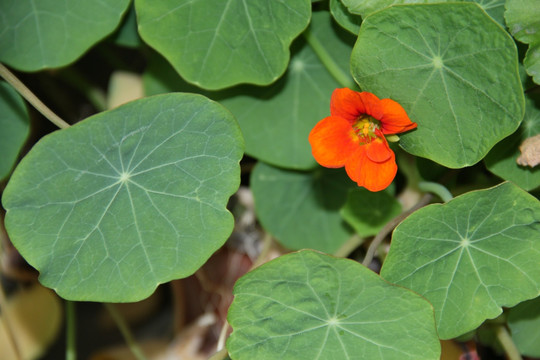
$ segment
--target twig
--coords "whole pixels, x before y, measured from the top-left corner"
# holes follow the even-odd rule
[[[423,196],[413,207],[397,216],[388,222],[375,237],[371,243],[368,249],[365,257],[362,264],[367,267],[371,262],[377,249],[386,237],[398,224],[415,211],[424,206],[428,204],[432,200],[433,195],[428,193]]]
[[[10,71],[2,64],[0,62],[0,76],[6,80],[9,84],[13,86],[18,93],[22,96],[37,110],[50,121],[54,124],[60,128],[66,128],[70,126],[70,125],[59,117],[51,110],[34,94]]]

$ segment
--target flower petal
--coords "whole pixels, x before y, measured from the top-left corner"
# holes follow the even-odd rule
[[[380,103],[380,99],[376,96],[368,92],[357,92],[347,88],[342,88],[338,89],[335,89],[331,98],[330,110],[332,116],[339,116],[351,122],[357,121],[358,117],[365,114],[373,117],[377,119],[383,115],[383,108]]]
[[[312,148],[312,153],[316,161],[322,166],[335,168],[344,166],[349,156],[359,147],[358,143],[353,140],[356,138],[351,136],[352,129],[350,123],[341,117],[331,116],[325,118],[317,123],[311,131],[308,138]]]
[[[387,161],[380,163],[371,161],[367,155],[365,146],[360,148],[348,159],[345,167],[346,171],[350,178],[358,184],[373,192],[383,190],[391,184],[397,172],[397,167],[394,154],[392,151],[390,157]]]
[[[374,162],[381,163],[386,161],[390,159],[394,152],[390,149],[386,140],[383,136],[382,138],[378,138],[374,139],[371,143],[364,145],[366,149],[366,154],[369,159]]]
[[[377,120],[380,120],[382,125],[382,130],[384,134],[395,134],[403,132],[408,131],[417,127],[417,124],[411,121],[408,116],[406,112],[401,105],[393,100],[389,99],[384,99],[380,101],[384,110],[382,116]]]

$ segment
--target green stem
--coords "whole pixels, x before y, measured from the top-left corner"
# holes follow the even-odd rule
[[[347,257],[357,248],[363,243],[365,239],[355,234],[346,241],[333,255],[337,257]]]
[[[505,326],[501,324],[496,326],[495,327],[495,331],[497,339],[503,348],[507,356],[508,360],[522,360],[522,357]]]
[[[109,312],[118,327],[128,346],[135,357],[139,360],[147,360],[145,356],[140,348],[136,342],[127,324],[121,315],[114,306],[113,304],[108,303],[104,303],[104,305]]]
[[[76,323],[75,306],[75,302],[67,300],[65,305],[66,307],[66,360],[76,360]]]
[[[0,62],[0,77],[4,78],[7,82],[15,88],[19,93],[22,96],[37,110],[50,121],[54,124],[60,128],[66,128],[71,126],[63,120],[54,113],[35,95],[10,71],[2,64]]]
[[[449,190],[444,186],[438,183],[425,181],[420,181],[418,184],[418,188],[423,192],[428,192],[432,193],[436,195],[444,201],[445,203],[451,200],[452,200],[453,197]]]
[[[303,34],[303,35],[310,46],[327,69],[334,78],[344,87],[350,88],[352,89],[356,87],[356,84],[352,81],[350,75],[344,72],[341,68],[334,60],[316,36],[313,35],[310,29],[307,29]]]

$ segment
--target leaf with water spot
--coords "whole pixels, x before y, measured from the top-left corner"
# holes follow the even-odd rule
[[[540,201],[511,183],[504,183],[489,189],[467,193],[442,205],[434,204],[418,210],[401,223],[394,231],[390,250],[381,270],[381,276],[387,280],[410,289],[423,296],[434,305],[439,336],[444,339],[454,338],[478,327],[484,320],[497,317],[502,311],[501,307],[511,307],[522,301],[536,297],[540,290],[540,236]]]
[[[355,261],[333,257],[312,251],[302,251],[280,257],[239,278],[234,288],[234,300],[228,312],[228,320],[234,330],[227,342],[227,349],[234,360],[303,360],[326,359],[333,360],[368,359],[403,360],[438,359],[440,355],[440,344],[435,330],[432,307],[425,299],[407,290],[388,283],[373,272]]]
[[[149,295],[160,283],[192,274],[222,245],[232,231],[233,218],[226,208],[229,196],[239,187],[239,161],[242,156],[243,143],[240,131],[232,115],[220,105],[199,95],[187,94],[168,94],[138,100],[91,117],[67,129],[50,134],[39,141],[17,167],[4,192],[2,202],[7,211],[5,222],[10,239],[26,260],[40,272],[40,281],[67,299],[117,302],[140,300]]]
[[[436,4],[392,6],[364,18],[351,58],[352,73],[362,89],[374,93],[382,98],[392,98],[404,107],[412,121],[417,122],[418,128],[401,136],[400,146],[412,154],[424,157],[451,168],[459,168],[474,164],[481,160],[495,144],[515,131],[524,116],[524,96],[518,72],[517,50],[513,39],[477,5],[472,3],[443,3]]]

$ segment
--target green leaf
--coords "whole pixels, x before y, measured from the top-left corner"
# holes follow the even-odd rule
[[[524,63],[527,73],[532,76],[535,83],[540,84],[540,8],[536,0],[506,0],[506,6],[505,19],[511,34],[518,40],[524,43],[529,44],[529,48],[524,59]]]
[[[538,106],[534,100],[528,97],[526,100],[526,109],[524,119],[518,131],[502,141],[493,148],[485,158],[486,167],[494,174],[502,178],[513,182],[527,191],[532,190],[540,186],[540,167],[530,168],[532,167],[518,165],[516,162],[521,153],[519,148],[524,140],[535,135],[540,134],[540,101],[537,99]]]
[[[508,325],[511,331],[512,338],[514,342],[521,354],[532,357],[540,357],[540,333],[538,330],[540,327],[540,297],[521,303],[508,311]]]
[[[481,6],[490,16],[504,27],[504,16],[503,18],[505,0],[341,0],[351,13],[361,15],[362,17],[366,17],[372,13],[393,5],[414,4],[427,4],[434,3],[457,2],[474,2]]]
[[[217,92],[202,92],[207,96],[219,102],[230,110],[238,120],[246,142],[246,153],[253,157],[276,166],[301,170],[314,168],[316,164],[308,140],[309,133],[318,121],[329,115],[330,97],[334,89],[341,86],[331,75],[302,37],[293,46],[293,55],[287,73],[273,85],[266,87],[242,86]],[[333,60],[344,73],[348,67],[348,61],[354,40],[353,36],[337,28],[327,11],[313,12],[312,25],[312,34],[325,48]],[[156,56],[152,56],[144,78],[147,95],[172,91],[201,92],[198,88],[188,84],[175,74],[169,65]]]
[[[510,36],[474,3],[450,3],[444,4],[394,6],[376,13],[364,19],[351,59],[353,75],[363,90],[372,92],[382,98],[392,98],[403,106],[412,120],[418,123],[418,128],[401,136],[400,145],[410,153],[427,158],[451,168],[465,167],[479,162],[495,144],[516,130],[522,120],[524,111],[524,98],[519,76],[516,47]]]
[[[351,190],[348,196],[347,201],[341,212],[343,217],[355,230],[358,235],[365,237],[376,235],[384,226],[390,220],[401,213],[402,208],[400,204],[395,198],[387,192],[372,192],[362,188]]]
[[[434,305],[439,335],[442,339],[449,339],[463,334],[479,326],[484,320],[497,317],[502,311],[501,306],[511,307],[522,301],[538,296],[540,289],[540,240],[538,236],[540,229],[540,201],[509,182],[489,189],[471,192],[458,197],[443,205],[436,204],[427,206],[413,213],[395,229],[389,253],[383,265],[381,276],[389,281],[410,289],[425,297]]]
[[[242,83],[265,85],[272,83],[283,74],[289,61],[289,47],[293,39],[305,29],[309,22],[311,14],[311,0],[272,1],[214,0],[195,0],[179,4],[168,0],[136,0],[135,4],[138,16],[139,32],[143,40],[163,55],[186,80],[207,89],[219,89]]]
[[[343,171],[319,168],[313,172],[299,172],[283,170],[260,162],[254,168],[251,178],[251,186],[255,201],[256,212],[263,227],[285,246],[291,249],[311,248],[333,254],[352,234],[352,230],[343,221],[340,215],[340,209],[344,206],[349,189],[355,185],[346,175]]]
[[[343,3],[339,0],[330,0],[330,10],[333,16],[340,26],[347,30],[353,34],[357,35],[359,31],[362,19],[360,16],[350,13]]]
[[[93,0],[63,1],[53,0],[1,0],[0,5],[0,56],[1,61],[19,70],[26,71],[34,71],[49,68],[55,68],[67,65],[73,62],[85,53],[88,49],[114,31],[128,7],[130,0],[119,0],[115,1]]]
[[[116,44],[127,47],[134,48],[138,47],[142,44],[142,40],[139,36],[137,29],[136,15],[134,6],[130,6],[129,10],[123,20],[119,28],[116,32],[112,37],[112,39]]]
[[[433,322],[433,310],[428,302],[414,293],[386,282],[373,272],[353,260],[336,258],[311,251],[302,251],[280,257],[250,272],[238,280],[234,288],[234,300],[229,310],[228,319],[233,331],[227,342],[227,347],[232,358],[236,360],[261,360],[366,359],[404,360],[439,359],[440,347]]]
[[[0,180],[5,178],[9,174],[15,163],[23,145],[29,133],[29,118],[25,104],[21,97],[11,86],[4,82],[0,81],[0,127],[3,131],[0,131]]]
[[[229,197],[239,186],[239,161],[242,156],[242,140],[240,130],[230,113],[218,104],[199,95],[185,94],[170,94],[142,99],[91,117],[67,129],[50,134],[39,141],[17,167],[5,190],[2,201],[6,211],[6,227],[13,243],[28,262],[41,272],[40,281],[67,299],[115,302],[134,301],[145,298],[161,283],[193,274],[225,241],[233,229],[233,217],[225,208]]]

